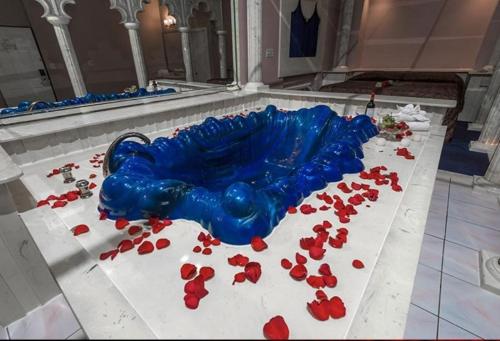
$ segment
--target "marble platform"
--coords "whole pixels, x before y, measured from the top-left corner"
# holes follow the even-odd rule
[[[381,152],[372,140],[365,147],[365,166],[370,167],[382,164],[399,173],[404,192],[396,193],[388,188],[381,188],[380,199],[369,207],[359,206],[358,213],[346,227],[350,230],[348,245],[339,250],[326,246],[328,251],[323,261],[308,261],[308,268],[312,274],[322,262],[329,262],[339,282],[336,288],[325,290],[329,296],[340,295],[349,309],[345,318],[320,322],[313,319],[306,310],[306,303],[314,300],[314,290],[305,283],[297,283],[278,265],[282,256],[293,260],[299,237],[314,235],[310,228],[324,219],[330,219],[337,229],[340,225],[331,210],[308,216],[299,215],[287,216],[266,240],[270,249],[257,254],[248,247],[219,246],[210,257],[191,253],[201,226],[181,219],[161,233],[173,242],[169,248],[140,257],[134,250],[119,256],[112,262],[98,261],[99,254],[112,248],[124,237],[122,232],[116,230],[111,221],[99,221],[96,210],[98,190],[102,181],[101,169],[92,167],[88,160],[97,152],[104,152],[111,141],[123,131],[137,130],[153,138],[171,133],[176,128],[198,122],[207,117],[261,108],[270,102],[288,110],[324,103],[343,114],[353,114],[365,99],[336,98],[335,94],[266,90],[260,93],[232,92],[205,95],[166,104],[159,103],[36,122],[28,122],[0,128],[0,143],[24,173],[21,180],[33,197],[38,200],[52,194],[68,191],[73,185],[63,184],[59,177],[46,178],[48,171],[69,162],[77,162],[81,167],[73,172],[77,179],[87,177],[91,173],[97,173],[95,194],[92,198],[69,203],[66,207],[53,210],[45,206],[22,213],[23,219],[84,330],[90,338],[136,338],[153,337],[164,338],[189,337],[196,338],[219,337],[262,338],[262,326],[272,316],[280,314],[285,317],[293,338],[393,337],[398,338],[403,336],[427,213],[446,127],[440,126],[441,114],[434,115],[432,130],[424,134],[423,142],[412,142],[410,148],[417,160],[411,161],[392,155],[395,145],[387,145]],[[206,284],[210,294],[202,300],[196,312],[186,309],[182,300],[184,283],[179,277],[180,264],[187,261],[214,266],[217,276]],[[238,252],[262,263],[263,275],[257,284],[246,283],[231,286],[233,275],[240,270],[228,265],[226,259]],[[75,238],[68,229],[82,222],[90,226],[92,232]],[[392,98],[388,103],[380,102],[381,111],[390,110],[406,102]],[[439,113],[452,103],[438,102],[434,108],[429,101],[427,110]],[[364,261],[366,268],[356,271],[350,264],[355,257]],[[326,191],[347,197],[336,189],[336,184],[330,184]],[[319,201],[312,195],[304,201],[318,207]],[[363,181],[356,175],[347,175],[344,181]]]

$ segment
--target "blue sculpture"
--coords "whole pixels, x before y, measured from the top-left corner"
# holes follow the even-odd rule
[[[187,219],[197,221],[215,237],[229,244],[248,244],[253,236],[266,237],[285,215],[289,206],[296,206],[312,192],[325,187],[327,183],[341,180],[344,173],[357,173],[365,168],[360,160],[363,156],[361,145],[379,132],[368,116],[360,115],[349,121],[339,116],[328,107],[321,104],[312,108],[286,112],[277,110],[275,106],[270,105],[262,112],[252,112],[246,117],[239,116],[221,119],[209,118],[202,123],[180,132],[175,138],[157,138],[150,145],[129,141],[120,142],[109,157],[109,170],[111,175],[106,178],[101,188],[99,210],[105,210],[111,219],[125,217],[131,220],[146,218],[151,216]]]
[[[87,95],[70,99],[65,99],[61,101],[49,102],[38,101],[33,103],[29,101],[21,101],[17,107],[10,107],[0,110],[0,116],[14,116],[20,113],[36,110],[46,110],[54,108],[60,108],[70,106],[93,103],[114,100],[137,97],[160,95],[168,94],[177,92],[173,88],[161,89],[149,92],[144,88],[140,88],[135,92],[128,92],[105,94],[96,94],[88,93]],[[31,110],[29,106],[33,106]]]

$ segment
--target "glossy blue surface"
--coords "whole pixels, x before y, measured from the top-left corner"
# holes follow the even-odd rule
[[[114,100],[129,98],[149,96],[167,94],[176,92],[174,88],[170,88],[149,92],[144,88],[139,88],[136,92],[130,93],[124,92],[120,93],[102,94],[95,94],[89,93],[84,96],[71,99],[66,99],[61,101],[49,102],[39,102],[35,104],[33,110],[45,110],[53,108],[60,108],[69,106],[86,104]],[[11,107],[0,110],[0,116],[6,117],[9,116],[14,116],[18,114],[27,112],[32,102],[28,101],[21,101],[17,107]]]
[[[379,132],[368,116],[360,115],[349,121],[339,116],[328,107],[321,105],[312,108],[295,111],[283,112],[270,105],[263,112],[250,112],[247,117],[237,116],[233,119],[227,118],[222,119],[208,118],[201,124],[180,132],[176,138],[157,138],[149,146],[131,141],[120,142],[110,158],[110,174],[103,183],[100,194],[100,210],[107,210],[109,218],[125,217],[131,220],[154,216],[185,219],[197,221],[214,236],[229,244],[248,244],[253,236],[266,237],[285,215],[289,206],[296,206],[312,192],[325,187],[327,183],[341,180],[344,173],[357,173],[364,169],[361,159],[363,155],[361,145]]]

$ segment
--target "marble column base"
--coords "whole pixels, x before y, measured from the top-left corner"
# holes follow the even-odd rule
[[[482,176],[473,176],[473,191],[494,193],[492,194],[500,195],[500,186],[497,184],[491,182]]]
[[[244,90],[251,91],[256,91],[264,89],[269,89],[269,86],[261,82],[249,82],[244,85]]]
[[[491,159],[496,147],[496,145],[491,145],[482,143],[479,141],[471,141],[469,145],[469,150],[471,151],[483,153],[487,153],[490,160],[492,160]]]
[[[494,253],[486,250],[481,250],[480,255],[480,286],[484,289],[494,293],[500,296],[500,266],[499,262],[500,258],[500,255]]]
[[[474,131],[481,131],[484,125],[480,123],[472,122],[468,124],[468,126],[467,130]]]

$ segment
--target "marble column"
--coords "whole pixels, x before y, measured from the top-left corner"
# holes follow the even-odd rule
[[[252,0],[247,2],[247,28],[248,64],[248,82],[245,86],[246,89],[253,90],[264,86],[262,79],[262,0]]]
[[[181,33],[181,37],[182,51],[184,65],[185,67],[186,81],[191,82],[193,81],[192,62],[191,57],[191,53],[189,35],[189,27],[184,26],[179,28],[179,32]]]
[[[139,23],[125,23],[125,27],[127,28],[131,45],[134,63],[139,87],[145,88],[147,86],[148,80],[146,68],[141,46],[139,34]]]
[[[347,55],[349,50],[349,46],[351,31],[352,21],[354,9],[354,0],[342,0],[342,12],[340,32],[338,48],[337,55],[337,64],[336,68],[347,68]]]
[[[75,96],[78,97],[86,95],[87,91],[85,85],[76,54],[72,42],[68,27],[71,17],[64,12],[64,6],[67,4],[74,4],[75,0],[35,0],[42,5],[44,12],[42,16],[44,18],[53,25],[58,42],[65,64]]]
[[[473,181],[474,190],[485,190],[496,194],[500,194],[500,144],[497,144],[488,168],[484,176],[474,176]],[[497,127],[496,136],[498,138],[500,138],[500,127]]]
[[[147,86],[148,78],[139,35],[139,21],[137,18],[137,13],[143,10],[144,6],[144,2],[141,0],[110,0],[111,5],[110,8],[118,10],[122,16],[122,23],[128,31],[132,52],[138,83],[139,87],[145,88]]]
[[[227,32],[224,30],[219,30],[215,33],[217,33],[218,39],[218,47],[220,62],[220,78],[227,78],[227,72],[226,51],[226,40]]]
[[[476,119],[471,128],[474,130],[477,128],[482,128],[484,125],[489,113],[496,95],[500,89],[500,59],[497,63],[491,78],[491,80],[485,95],[484,96]]]
[[[498,132],[500,128],[500,67],[497,64],[497,68],[495,71],[494,77],[491,82],[498,82],[499,84],[491,84],[485,97],[489,95],[494,98],[491,99],[492,102],[480,135],[478,141],[472,141],[470,145],[470,150],[477,151],[487,152],[491,153],[499,142],[500,138]],[[498,86],[494,95],[490,93],[490,88],[493,86]],[[482,104],[480,108],[484,108]]]

